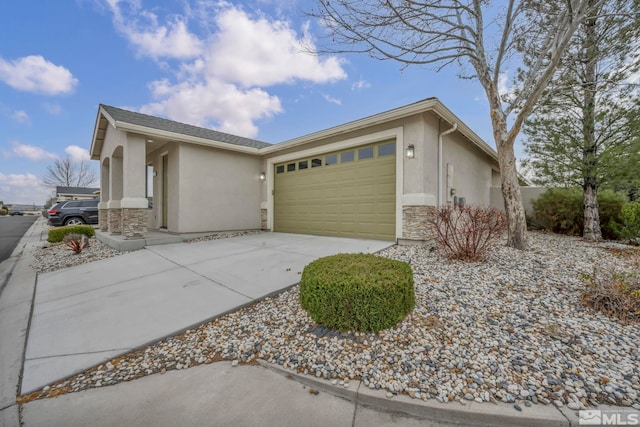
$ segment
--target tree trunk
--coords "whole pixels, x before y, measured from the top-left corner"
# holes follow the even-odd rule
[[[516,165],[516,160],[513,147],[514,143],[514,139],[510,137],[507,127],[506,119],[498,101],[491,105],[491,115],[494,137],[496,144],[500,169],[502,186],[501,186],[508,226],[508,234],[507,245],[511,247],[523,250],[528,248],[528,239],[526,218],[523,205]]]
[[[597,146],[595,130],[596,114],[596,93],[597,89],[596,80],[596,69],[598,56],[596,34],[596,17],[586,19],[584,24],[585,36],[583,45],[585,68],[583,87],[584,106],[583,111],[583,134],[584,138],[583,155],[583,191],[584,223],[583,238],[590,240],[597,241],[602,239],[598,209],[597,194],[598,185],[596,173],[597,155]]]
[[[597,241],[602,239],[597,197],[597,186],[588,184],[585,179],[584,192],[584,227],[583,238],[590,240]]]
[[[516,161],[513,150],[498,149],[498,155],[502,180],[502,194],[504,199],[505,209],[508,225],[508,238],[507,242],[508,246],[523,250],[528,248],[528,244],[527,227],[526,218],[522,202],[521,192],[516,167],[515,165]]]

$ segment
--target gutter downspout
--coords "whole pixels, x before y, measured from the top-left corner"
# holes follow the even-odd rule
[[[443,206],[443,190],[442,188],[444,179],[443,178],[443,136],[447,135],[457,130],[458,125],[456,121],[451,128],[443,132],[438,134],[438,206]]]

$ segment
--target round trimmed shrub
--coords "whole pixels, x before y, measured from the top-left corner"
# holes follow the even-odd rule
[[[300,283],[300,302],[302,306],[316,322],[328,328],[345,331],[375,332],[392,327],[402,320],[415,307],[415,295],[412,269],[407,263],[389,259],[370,254],[339,254],[318,259],[307,265],[303,271]]]

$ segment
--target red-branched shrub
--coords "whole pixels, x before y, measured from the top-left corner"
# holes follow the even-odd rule
[[[506,229],[507,223],[504,213],[498,209],[472,205],[458,206],[440,206],[430,215],[428,221],[433,231],[434,237],[439,248],[450,258],[471,261],[481,261],[486,259],[502,237]]]

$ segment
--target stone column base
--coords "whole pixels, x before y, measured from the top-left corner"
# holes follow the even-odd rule
[[[142,238],[147,234],[148,209],[136,208],[122,208],[122,233],[125,238]]]
[[[98,214],[99,212],[99,229],[102,231],[108,231],[108,223],[109,225],[108,216],[108,209],[104,208],[106,209],[99,209]]]
[[[118,208],[108,208],[108,232],[115,235],[118,235],[122,233],[122,209]]]
[[[428,222],[429,217],[436,208],[433,206],[403,206],[402,213],[402,238],[407,240],[424,241],[429,241],[433,240],[433,233]]]
[[[268,225],[268,221],[267,219],[268,215],[267,213],[267,209],[261,209],[261,230],[267,230]]]

